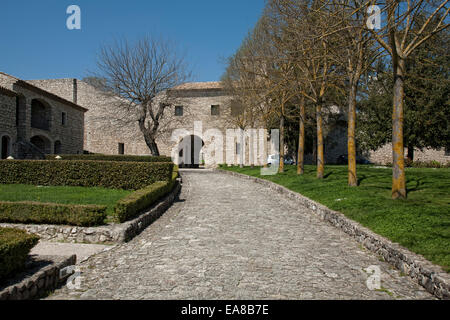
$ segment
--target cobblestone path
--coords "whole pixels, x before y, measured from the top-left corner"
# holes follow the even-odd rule
[[[162,217],[130,242],[98,254],[79,265],[82,273],[80,288],[71,290],[64,286],[46,299],[401,299],[429,299],[434,298],[422,288],[362,247],[343,232],[321,220],[306,209],[278,194],[272,194],[266,187],[247,180],[217,173],[183,171],[183,186],[180,198]],[[381,267],[381,289],[370,291],[365,283],[369,275],[364,269],[373,265]]]

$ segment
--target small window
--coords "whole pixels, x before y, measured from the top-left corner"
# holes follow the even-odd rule
[[[67,124],[66,123],[67,117],[65,112],[62,112],[61,123],[63,126]]]
[[[220,112],[219,105],[212,105],[211,108],[211,115],[214,116],[219,116],[220,114]]]
[[[59,140],[55,142],[54,145],[54,154],[57,154],[58,155],[62,153],[61,149],[62,150],[61,146],[62,148],[61,142]]]
[[[175,116],[183,116],[183,106],[175,106]]]
[[[124,143],[119,143],[118,146],[118,152],[120,155],[124,155]]]
[[[240,150],[241,148],[240,143],[236,143],[236,155],[239,155],[240,154]]]

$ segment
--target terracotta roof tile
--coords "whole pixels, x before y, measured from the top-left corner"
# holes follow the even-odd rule
[[[189,83],[186,83],[175,87],[171,90],[211,90],[211,89],[215,90],[219,90],[223,89],[221,82],[193,82]]]

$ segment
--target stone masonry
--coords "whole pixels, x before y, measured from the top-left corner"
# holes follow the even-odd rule
[[[15,118],[16,118],[16,104],[17,94],[13,91],[8,90],[4,88],[0,87],[0,123],[2,124],[0,128],[0,150],[1,158],[6,158],[13,155],[12,146],[13,142],[17,140],[17,130]]]
[[[12,76],[0,72],[0,84],[10,92],[14,92],[15,96],[13,100],[11,94],[6,98],[3,89],[2,108],[2,115],[0,123],[0,135],[5,136],[7,135],[11,141],[11,150],[10,154],[16,158],[22,158],[21,150],[18,143],[21,142],[26,145],[32,144],[45,154],[62,153],[68,153],[73,154],[82,153],[83,149],[84,123],[84,115],[85,109],[78,105]]]

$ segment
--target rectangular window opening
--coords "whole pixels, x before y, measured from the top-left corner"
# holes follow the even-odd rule
[[[119,143],[118,145],[118,149],[119,155],[124,155],[124,143]]]
[[[61,124],[64,126],[65,124],[66,126],[67,117],[65,112],[62,112]]]
[[[175,106],[175,116],[183,116],[183,106]]]
[[[211,115],[214,116],[219,116],[220,114],[220,110],[219,105],[212,105],[211,108]]]

